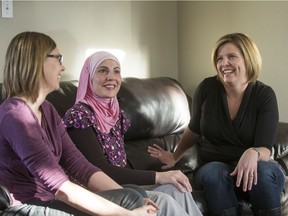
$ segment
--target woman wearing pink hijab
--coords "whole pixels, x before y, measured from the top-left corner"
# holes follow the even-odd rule
[[[126,153],[124,147],[124,135],[130,126],[130,122],[123,111],[119,107],[117,96],[122,81],[120,64],[117,58],[113,55],[107,52],[101,51],[93,54],[87,58],[82,69],[80,77],[75,105],[67,111],[63,119],[68,131],[68,133],[78,148],[90,162],[101,169],[119,184],[155,185],[151,190],[146,191],[149,196],[160,208],[158,215],[171,215],[175,216],[194,215],[192,216],[202,215],[195,203],[191,194],[192,189],[188,179],[182,172],[177,170],[162,172],[130,169],[127,163]]]

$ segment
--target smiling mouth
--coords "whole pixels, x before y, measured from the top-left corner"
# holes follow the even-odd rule
[[[227,75],[233,73],[233,70],[224,70],[223,73],[225,75]]]
[[[106,84],[108,85],[104,85],[104,87],[111,90],[111,89],[115,89],[116,87],[116,85],[110,84]]]

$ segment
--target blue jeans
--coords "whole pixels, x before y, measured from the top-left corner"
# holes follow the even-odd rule
[[[0,210],[0,216],[60,216],[89,216],[89,215],[74,208],[62,202],[57,200],[46,202],[37,202],[15,206],[9,208],[2,212]],[[104,191],[97,193],[99,195],[127,209],[131,210],[139,207],[143,205],[144,203],[143,197],[140,193],[133,189],[126,188],[124,189],[119,189]]]
[[[251,204],[253,209],[273,209],[281,206],[281,193],[284,187],[285,176],[279,164],[273,162],[259,161],[257,169],[258,175],[258,180],[257,185],[253,185],[251,191],[243,192],[241,185],[238,189],[236,186],[236,177],[231,177],[230,174],[234,169],[236,167],[222,162],[211,162],[204,165],[196,171],[193,180],[193,189],[204,190],[209,211],[215,213],[219,213],[224,210],[238,206],[238,201],[239,195],[242,199],[244,195]]]

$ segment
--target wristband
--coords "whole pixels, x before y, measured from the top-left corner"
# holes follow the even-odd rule
[[[258,154],[258,159],[259,159],[261,154],[260,153],[259,149],[255,147],[252,147],[252,149],[256,151]]]

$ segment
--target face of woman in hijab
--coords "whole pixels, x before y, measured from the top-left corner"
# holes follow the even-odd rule
[[[94,93],[101,97],[107,98],[111,98],[116,96],[120,88],[122,80],[120,67],[118,63],[115,61],[110,59],[106,59],[108,60],[105,60],[97,67],[94,75],[93,80]]]

